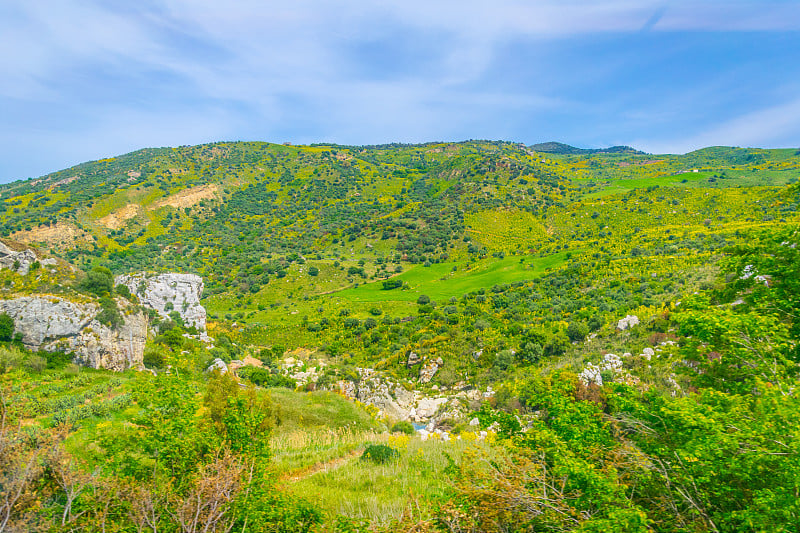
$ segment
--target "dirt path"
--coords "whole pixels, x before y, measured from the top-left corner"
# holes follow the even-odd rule
[[[327,472],[335,470],[343,466],[348,463],[357,456],[363,453],[363,449],[355,449],[343,457],[339,457],[331,460],[314,464],[301,470],[285,474],[282,477],[283,480],[295,483],[320,472]]]

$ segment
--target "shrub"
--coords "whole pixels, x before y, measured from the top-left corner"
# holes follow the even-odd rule
[[[12,340],[15,329],[15,323],[12,317],[4,312],[0,314],[0,341],[5,342],[9,342]]]
[[[40,356],[36,355],[32,355],[27,358],[24,364],[27,369],[32,372],[39,373],[43,371],[47,366],[47,360]]]
[[[105,294],[111,294],[113,287],[113,276],[111,272],[108,268],[98,266],[89,271],[85,279],[81,284],[81,288],[102,297]]]
[[[382,290],[391,290],[399,288],[403,286],[403,281],[398,279],[391,279],[382,282]]]
[[[113,298],[106,296],[100,297],[101,310],[95,318],[100,323],[113,328],[118,326],[124,322],[118,310],[116,302]]]
[[[402,433],[408,435],[412,435],[415,433],[415,429],[411,423],[407,421],[400,421],[395,423],[391,429],[391,433]]]
[[[378,445],[371,445],[367,446],[361,457],[362,460],[368,460],[378,464],[384,464],[394,459],[399,456],[399,452],[396,449],[386,445],[380,444]]]
[[[0,375],[13,368],[19,368],[23,363],[25,359],[25,356],[23,352],[14,346],[6,348],[0,348]]]
[[[273,374],[267,369],[255,367],[245,367],[238,371],[239,377],[246,379],[256,385],[267,388],[284,387],[282,388],[294,389],[296,385],[294,380],[279,374]]]
[[[166,362],[165,357],[161,350],[153,349],[146,349],[143,355],[143,363],[145,367],[153,369],[153,368],[160,369],[165,367]]]
[[[117,294],[124,297],[129,300],[131,300],[132,296],[131,294],[128,286],[123,284],[118,284],[114,289]]]
[[[56,369],[63,368],[72,361],[72,355],[61,351],[48,352],[46,351],[41,351],[37,354],[44,357],[47,363],[47,368],[52,369]]]

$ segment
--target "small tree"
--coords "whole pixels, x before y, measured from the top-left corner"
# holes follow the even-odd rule
[[[5,342],[9,342],[13,339],[13,335],[15,330],[15,325],[14,320],[11,316],[4,312],[0,314],[0,341]]]
[[[86,278],[82,284],[82,288],[99,296],[112,293],[113,289],[113,276],[111,271],[105,267],[97,266],[88,272]]]

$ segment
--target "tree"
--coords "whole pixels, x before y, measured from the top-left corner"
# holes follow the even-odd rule
[[[9,342],[13,339],[13,335],[15,330],[15,324],[14,320],[11,316],[4,312],[0,314],[0,341],[5,342]]]
[[[577,322],[570,322],[567,329],[567,335],[572,342],[576,342],[583,341],[589,333],[589,329],[587,325],[583,323]]]
[[[85,290],[99,296],[110,295],[113,291],[113,274],[107,267],[97,266],[88,272],[86,277],[81,286]]]

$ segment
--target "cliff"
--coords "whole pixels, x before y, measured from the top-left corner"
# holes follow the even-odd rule
[[[195,327],[201,332],[206,331],[206,309],[199,303],[204,287],[202,277],[192,274],[169,273],[157,274],[137,273],[135,274],[116,276],[115,281],[116,285],[122,284],[127,286],[132,294],[136,295],[143,306],[153,309],[164,319],[170,319],[170,313],[177,312],[187,327]]]
[[[60,350],[73,353],[77,362],[96,368],[104,368],[119,371],[131,368],[142,368],[142,358],[147,335],[147,317],[124,299],[117,299],[117,304],[124,317],[124,323],[116,328],[110,328],[94,319],[101,308],[93,302],[80,303],[49,295],[31,295],[0,301],[0,312],[5,312],[14,319],[16,331],[22,335],[22,342],[30,349],[52,351]]]

